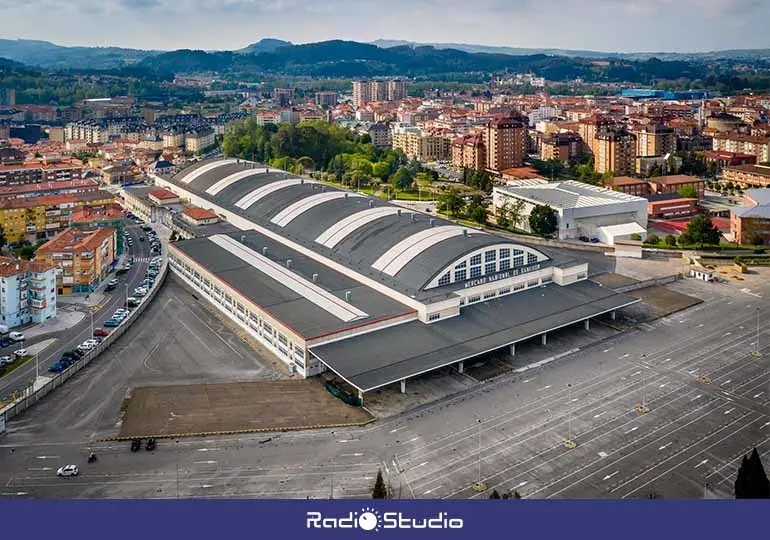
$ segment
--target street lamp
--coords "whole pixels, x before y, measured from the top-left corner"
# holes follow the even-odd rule
[[[643,364],[642,367],[643,382],[642,397],[642,403],[634,408],[640,414],[645,414],[650,410],[646,402],[646,396],[647,368],[644,364],[644,359],[646,358],[646,354],[642,354],[641,359]]]
[[[564,446],[568,449],[572,449],[576,448],[577,444],[572,438],[572,407],[571,388],[571,384],[568,384],[568,438],[564,442]]]
[[[482,482],[481,475],[481,435],[482,421],[479,417],[477,420],[478,432],[478,473],[477,480],[472,486],[473,491],[480,493],[485,492],[488,488],[487,483]]]
[[[760,308],[756,308],[756,332],[755,351],[751,354],[755,357],[761,357],[760,346],[759,339],[760,341],[760,327],[759,323],[760,319],[759,314],[760,316]]]

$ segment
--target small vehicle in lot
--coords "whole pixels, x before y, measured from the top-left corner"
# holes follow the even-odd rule
[[[57,476],[64,477],[77,476],[79,473],[78,467],[75,465],[65,465],[57,470]]]
[[[148,451],[153,451],[156,447],[156,440],[153,438],[149,438],[146,443],[144,448]]]
[[[93,332],[93,336],[105,337],[109,335],[110,331],[103,328],[95,328]]]
[[[589,241],[592,243],[600,243],[600,240],[597,238],[593,238]]]
[[[143,237],[139,237],[139,241],[142,242],[146,241],[145,240],[145,238]]]
[[[131,296],[133,297],[128,297],[126,303],[128,307],[136,307],[140,304],[141,300],[139,298],[135,297]]]
[[[135,296],[142,297],[146,295],[148,291],[144,288],[140,287],[134,290],[133,293]]]
[[[53,373],[59,373],[63,372],[66,368],[60,363],[57,362],[57,363],[53,365],[48,368],[48,372]]]
[[[141,448],[141,439],[133,439],[131,443],[131,450],[132,452],[136,452],[140,450]]]
[[[4,356],[0,357],[0,367],[4,367],[4,366],[12,364],[15,360],[10,356]]]
[[[8,336],[11,341],[16,342],[24,341],[25,337],[23,333],[19,332],[10,332]]]
[[[142,225],[141,228],[143,231],[148,232],[153,230],[151,226],[146,225]]]
[[[130,312],[128,309],[120,308],[115,311],[116,314],[122,314],[127,316]]]
[[[83,352],[76,349],[73,349],[73,350],[63,353],[63,357],[68,357],[73,359],[74,360],[80,359],[84,354]]]
[[[28,350],[24,348],[13,351],[14,355],[18,358],[22,358],[28,355]]]
[[[78,344],[78,349],[85,352],[88,352],[94,349],[95,345],[92,343],[88,342],[84,342],[79,345]]]
[[[3,348],[4,348],[10,345],[13,341],[6,337],[2,337],[4,338],[0,338],[0,347]]]
[[[111,328],[117,327],[120,325],[121,321],[114,319],[109,319],[105,321],[104,320],[103,326]]]
[[[580,236],[579,239],[580,241],[585,242],[589,242],[589,238],[585,236]]]

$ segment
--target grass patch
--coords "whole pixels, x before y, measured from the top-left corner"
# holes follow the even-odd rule
[[[25,364],[32,359],[33,359],[33,355],[28,355],[16,360],[12,364],[4,366],[0,369],[0,378],[9,374],[20,367]]]

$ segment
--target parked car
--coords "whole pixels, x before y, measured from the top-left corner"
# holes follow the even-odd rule
[[[14,359],[10,356],[4,356],[0,357],[0,367],[4,367],[5,366],[13,363]]]
[[[48,368],[48,372],[53,373],[60,373],[66,369],[62,364],[58,363],[56,363]]]
[[[597,238],[593,238],[589,241],[591,241],[591,243],[600,243],[600,240]]]
[[[18,358],[22,358],[28,355],[28,353],[27,349],[23,348],[14,351],[14,355]]]
[[[153,451],[156,447],[156,440],[153,438],[149,438],[146,443],[144,448],[148,451]]]
[[[131,312],[128,309],[120,308],[115,311],[116,315],[117,313],[125,315],[127,315]]]
[[[10,332],[8,336],[11,341],[15,342],[25,341],[25,337],[23,333],[19,332]]]
[[[585,242],[589,242],[589,238],[586,236],[580,236],[579,239],[580,241]]]
[[[6,337],[2,337],[4,338],[0,338],[0,347],[4,348],[10,345],[13,341]]]
[[[67,465],[62,467],[57,470],[57,476],[64,477],[77,476],[79,473],[78,467],[75,465]]]
[[[126,301],[126,305],[129,307],[135,307],[139,305],[141,301],[139,298],[135,297],[131,296],[133,297],[128,297]]]
[[[95,328],[93,332],[93,336],[96,336],[105,337],[109,335],[110,331],[103,328]]]
[[[148,291],[145,288],[139,287],[133,291],[134,296],[142,297],[146,295]]]
[[[88,341],[86,341],[78,345],[78,349],[85,352],[88,352],[94,349],[95,346],[96,345]]]
[[[121,321],[114,319],[109,319],[105,321],[104,320],[103,326],[113,328],[113,327],[117,327],[120,325]]]

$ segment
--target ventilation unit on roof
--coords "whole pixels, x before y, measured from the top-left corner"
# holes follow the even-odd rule
[[[432,227],[435,225],[435,219],[431,218],[429,221],[429,226]]]
[[[463,229],[463,235],[464,237],[468,237],[469,236],[468,231],[467,229]]]
[[[266,247],[263,247],[262,251],[262,255],[265,256],[266,256],[268,251],[268,247],[264,246]]]
[[[346,302],[350,302],[351,298],[351,291],[346,291],[345,294],[345,300]]]
[[[289,269],[291,269],[292,265],[292,260],[290,259],[289,258],[286,262],[286,267]]]
[[[317,283],[319,275],[316,273],[315,272],[312,276],[312,279],[313,283]]]
[[[373,202],[374,202],[373,200],[369,200],[368,203],[370,208],[374,207],[373,206]]]

